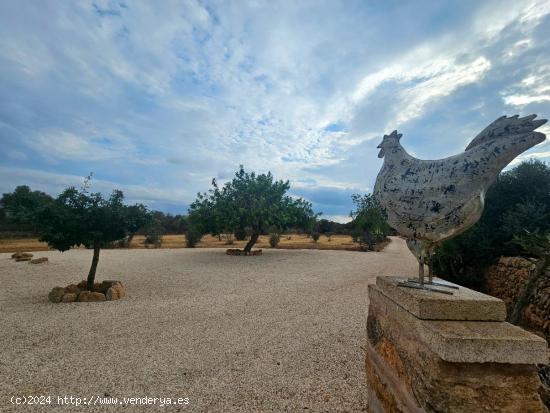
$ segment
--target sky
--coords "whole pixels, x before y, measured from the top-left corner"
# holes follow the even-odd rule
[[[307,198],[324,217],[345,223],[352,208],[351,193],[370,193],[382,162],[376,148],[384,134],[396,129],[404,135],[400,143],[415,157],[434,160],[461,152],[476,134],[501,115],[537,113],[541,118],[550,118],[550,1],[504,1],[357,1],[353,0],[251,1],[59,1],[5,0],[0,2],[0,193],[10,192],[19,184],[56,195],[69,185],[80,186],[90,171],[94,173],[92,189],[108,194],[114,188],[123,190],[128,202],[141,202],[153,209],[183,214],[198,192],[208,191],[212,178],[224,183],[240,166],[259,172],[271,171],[276,179],[291,180],[291,195]],[[512,161],[535,158],[550,162],[550,139]],[[550,126],[539,129],[550,136]]]

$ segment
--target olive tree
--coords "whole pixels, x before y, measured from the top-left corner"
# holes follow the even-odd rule
[[[245,253],[249,253],[261,234],[266,233],[274,228],[280,232],[288,228],[299,228],[310,229],[316,217],[310,203],[300,198],[294,198],[287,195],[290,186],[289,181],[275,180],[270,172],[266,174],[257,174],[253,172],[246,172],[243,166],[240,166],[233,179],[220,187],[216,181],[212,179],[212,188],[206,193],[199,193],[196,199],[189,208],[189,221],[201,228],[202,233],[218,234],[238,231],[241,228],[249,227],[251,235],[249,240],[244,248]]]
[[[390,232],[391,228],[386,221],[382,209],[372,194],[352,194],[352,200],[357,209],[351,213],[353,229],[352,234],[354,240],[360,244],[362,248],[369,250],[373,250],[376,244],[383,241]]]
[[[73,247],[82,245],[93,249],[93,257],[87,280],[87,289],[92,291],[101,248],[108,243],[122,239],[147,223],[149,219],[149,214],[144,206],[139,204],[128,206],[123,203],[124,196],[121,190],[114,190],[109,198],[105,199],[100,193],[89,193],[86,187],[79,190],[69,186],[53,202],[46,204],[35,212],[34,218],[41,241],[45,241],[50,246],[60,251],[65,251]]]

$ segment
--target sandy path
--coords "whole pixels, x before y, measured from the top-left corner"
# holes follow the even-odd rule
[[[0,254],[0,324],[0,411],[229,411],[362,411],[366,406],[363,351],[367,305],[367,286],[377,275],[414,274],[417,265],[401,239],[396,239],[381,253],[303,250],[265,250],[261,257],[232,257],[217,249],[141,250],[108,250],[102,252],[97,279],[122,279],[130,295],[124,300],[106,303],[50,304],[45,297],[54,285],[65,285],[83,278],[91,259],[91,251],[75,250],[62,254],[55,252],[35,253],[50,258],[50,263],[42,265],[12,262],[7,254]],[[127,407],[12,407],[9,400],[12,395],[46,395],[135,397],[189,397],[190,405],[161,409],[157,406]]]

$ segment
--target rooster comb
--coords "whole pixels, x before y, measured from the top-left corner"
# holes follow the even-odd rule
[[[400,134],[396,131],[398,130],[395,130],[388,135],[384,135],[383,139],[388,138],[397,138],[399,141],[402,136],[402,134]]]

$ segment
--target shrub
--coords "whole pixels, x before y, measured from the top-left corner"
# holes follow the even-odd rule
[[[202,233],[196,228],[192,227],[187,228],[186,237],[186,244],[187,248],[194,248],[199,241],[200,241],[202,237]]]
[[[144,244],[147,246],[152,246],[156,248],[160,248],[162,244],[162,236],[158,231],[154,230],[150,231],[152,232],[147,233],[145,237]]]
[[[270,235],[269,242],[270,246],[273,248],[275,248],[278,244],[280,241],[280,235],[277,233],[273,233]]]
[[[315,231],[311,233],[311,238],[312,238],[314,242],[318,242],[318,241],[320,237],[320,233]]]
[[[385,240],[391,229],[387,223],[383,212],[375,197],[371,194],[367,194],[362,196],[358,194],[353,194],[352,199],[357,209],[351,215],[353,219],[352,224],[352,229],[351,234],[354,243],[359,243],[361,249],[371,251],[375,249],[375,245]]]
[[[382,234],[376,234],[367,230],[359,234],[356,238],[356,242],[359,243],[361,250],[366,251],[374,251],[377,244],[381,243],[386,240],[386,236]]]

